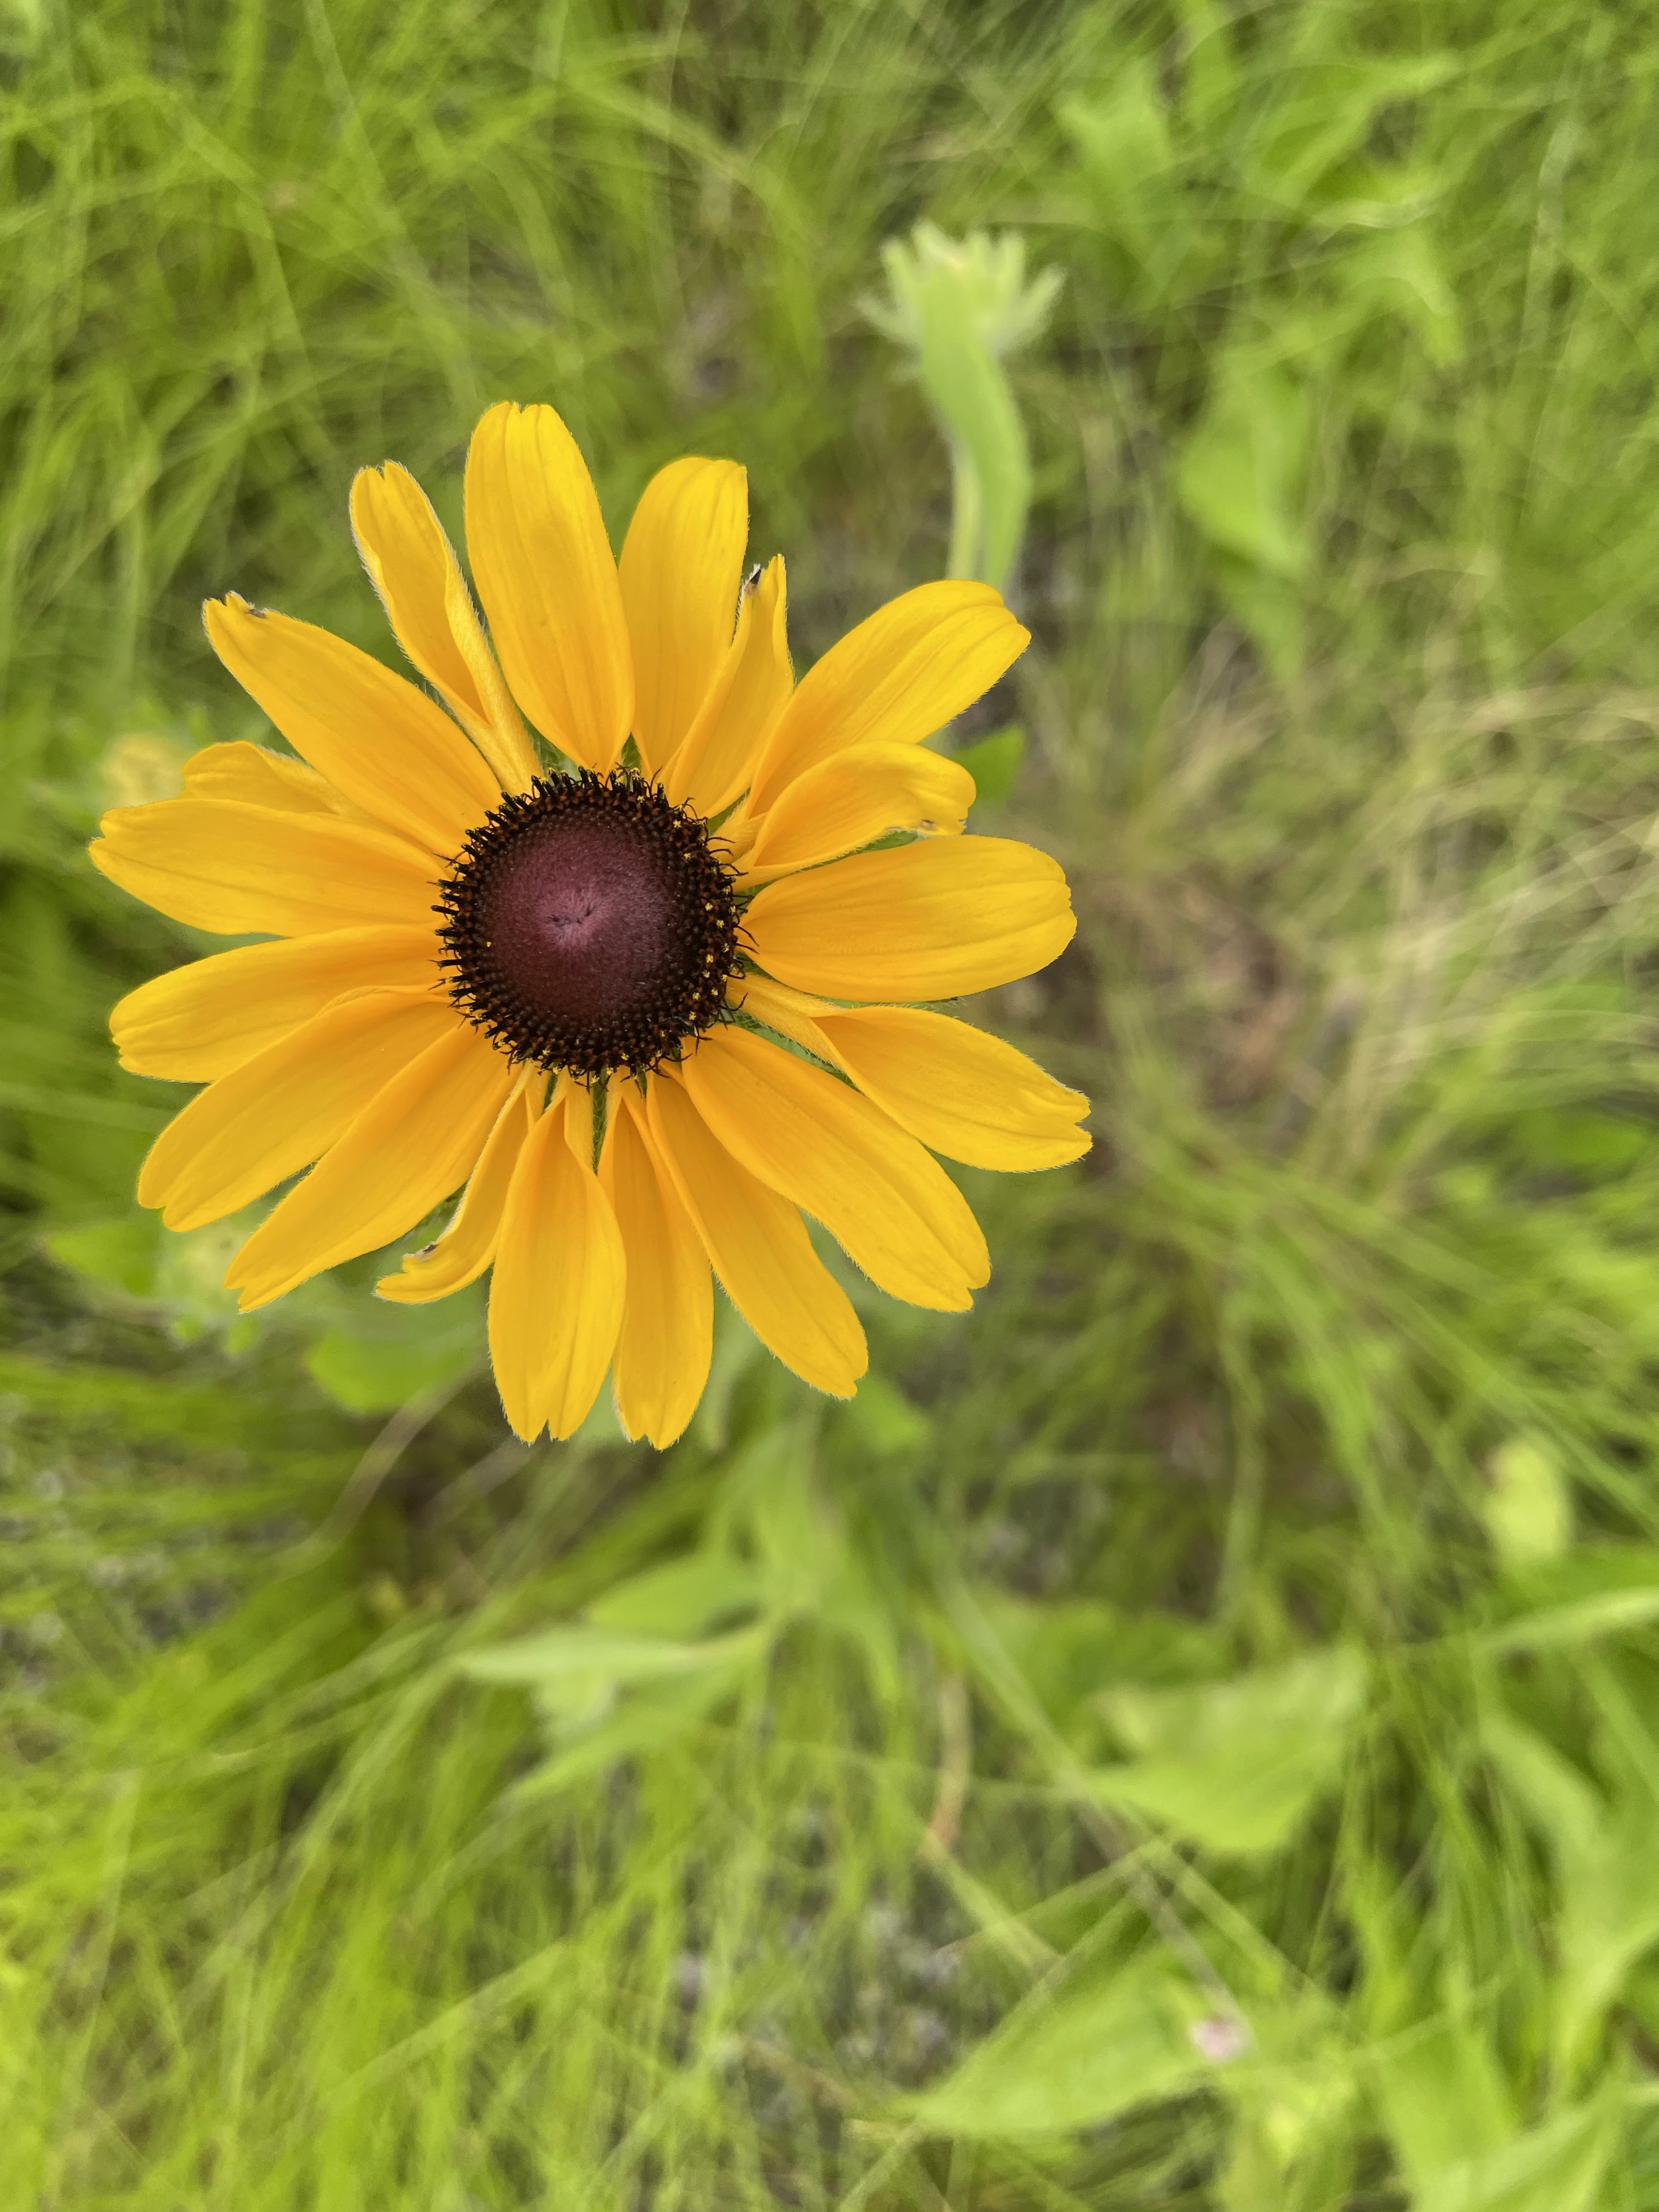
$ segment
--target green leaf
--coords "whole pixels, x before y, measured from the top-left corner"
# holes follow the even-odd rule
[[[622,1759],[661,1753],[690,1734],[725,1699],[738,1692],[750,1674],[756,1652],[748,1649],[687,1674],[665,1677],[642,1685],[620,1705],[593,1705],[585,1725],[550,1709],[545,1698],[541,1700],[544,1717],[561,1720],[562,1743],[514,1789],[514,1798],[540,1798],[554,1795],[611,1767]]]
[[[1116,1689],[1095,1700],[1120,1738],[1143,1755],[1122,1765],[1095,1771],[1091,1781],[1100,1800],[1152,1817],[1217,1852],[1249,1854],[1278,1849],[1335,1777],[1366,1692],[1367,1669],[1359,1653],[1337,1648],[1227,1682],[1172,1690]]]
[[[1348,2199],[1345,2183],[1355,2139],[1366,2130],[1353,2060],[1334,2008],[1304,1996],[1299,2002],[1258,2007],[1249,2021],[1255,2040],[1216,2069],[1212,2084],[1232,2108],[1233,2125],[1226,2164],[1216,2175],[1217,2212],[1322,2212]],[[1194,2033],[1206,2042],[1231,2024],[1214,2017]]]
[[[571,1623],[465,1656],[459,1662],[462,1672],[475,1681],[540,1689],[576,1681],[618,1686],[707,1669],[760,1649],[763,1638],[753,1628],[703,1641],[673,1640],[624,1632],[586,1623]]]
[[[1585,1547],[1559,1559],[1541,1562],[1528,1572],[1513,1577],[1514,1595],[1532,1600],[1522,1611],[1485,1632],[1483,1642],[1488,1652],[1502,1655],[1577,1647],[1606,1638],[1628,1634],[1659,1621],[1659,1550],[1636,1545]]]
[[[934,1425],[929,1415],[906,1398],[899,1389],[880,1375],[873,1372],[864,1378],[855,1396],[847,1402],[840,1413],[842,1424],[868,1450],[881,1457],[913,1454],[924,1449],[932,1438]]]
[[[313,1379],[330,1399],[351,1413],[368,1413],[393,1410],[423,1391],[456,1382],[482,1359],[482,1322],[476,1297],[464,1295],[428,1305],[394,1306],[364,1299],[340,1308],[337,1318],[308,1346],[305,1362]]]
[[[1646,1792],[1613,1804],[1542,1737],[1507,1715],[1493,1711],[1483,1720],[1482,1747],[1509,1790],[1551,1846],[1561,1899],[1555,1932],[1557,1972],[1552,1992],[1553,2041],[1558,2066],[1569,2075],[1582,2059],[1630,1973],[1659,1940],[1659,1851],[1654,1848],[1655,1810]]]
[[[1249,177],[1253,187],[1277,203],[1299,208],[1336,165],[1361,145],[1380,106],[1431,92],[1456,72],[1458,58],[1449,52],[1418,56],[1370,57],[1351,52],[1307,64],[1279,93],[1251,138]]]
[[[1080,1712],[1097,1741],[1101,1692],[1107,1686],[1124,1683],[1158,1687],[1212,1680],[1222,1658],[1217,1639],[1208,1627],[1160,1611],[1131,1613],[1097,1600],[1030,1601],[998,1589],[986,1587],[976,1595],[1002,1646],[1036,1699],[1054,1723],[1069,1734]]]
[[[1528,1818],[1547,1838],[1554,1851],[1566,1858],[1579,1856],[1591,1850],[1607,1813],[1603,1798],[1577,1767],[1535,1731],[1496,1709],[1482,1716],[1481,1749]]]
[[[1621,1807],[1614,1818],[1561,1857],[1562,1903],[1557,1929],[1558,1972],[1553,1995],[1553,2040],[1559,2064],[1569,2075],[1583,2059],[1630,1972],[1659,1938],[1659,1854],[1654,1806],[1645,1799]]]
[[[588,1619],[596,1627],[623,1634],[674,1638],[694,1638],[722,1624],[759,1610],[765,1595],[763,1579],[751,1565],[722,1553],[700,1553],[642,1571],[612,1588],[587,1608]]]
[[[1614,2140],[1609,2113],[1599,2105],[1581,2106],[1521,2136],[1499,2148],[1461,2160],[1425,2179],[1413,2193],[1413,2212],[1593,2212]]]
[[[1377,2048],[1372,2057],[1373,2079],[1378,2103],[1402,2170],[1413,2185],[1455,2160],[1496,2149],[1513,2137],[1516,2119],[1513,2097],[1479,2021],[1447,2014],[1407,2032]]]
[[[154,1288],[155,1302],[167,1311],[172,1334],[185,1341],[210,1333],[229,1333],[239,1321],[237,1295],[225,1288],[224,1277],[235,1253],[250,1231],[256,1216],[253,1209],[245,1209],[235,1216],[185,1232],[162,1232],[157,1243]]]
[[[1547,1169],[1609,1177],[1632,1165],[1655,1141],[1652,1126],[1634,1115],[1610,1111],[1539,1109],[1514,1115],[1504,1132],[1505,1140],[1524,1160]]]
[[[1211,555],[1212,571],[1227,607],[1259,649],[1269,670],[1282,682],[1290,681],[1304,664],[1305,641],[1305,606],[1299,584],[1244,557],[1216,546]]]
[[[1420,222],[1379,231],[1365,239],[1345,257],[1341,272],[1350,293],[1402,320],[1417,335],[1428,358],[1440,368],[1451,367],[1463,356],[1464,344],[1456,299],[1427,225]]]
[[[1166,110],[1151,61],[1137,57],[1117,71],[1109,88],[1061,101],[1058,118],[1076,153],[1079,173],[1087,189],[1088,212],[1102,231],[1116,240],[1142,268],[1152,260],[1171,225],[1188,228],[1173,180],[1173,153]]]
[[[1018,725],[1009,725],[958,749],[952,757],[974,776],[976,787],[976,805],[998,805],[1006,799],[1011,792],[1024,756],[1027,740],[1024,731]]]
[[[77,1228],[61,1231],[46,1237],[46,1248],[56,1261],[90,1280],[137,1299],[146,1297],[153,1292],[156,1268],[158,1223],[155,1216],[131,1212]]]
[[[959,2137],[999,2138],[1058,2132],[1095,2125],[1132,2106],[1185,2088],[1206,2069],[1188,2031],[1203,2008],[1190,1987],[1179,1982],[1162,1957],[1152,1956],[1104,1975],[1081,1977],[1051,1996],[1043,1992],[1020,2007],[953,2072],[916,2101],[914,2117],[927,2130]]]
[[[1241,349],[1218,363],[1208,404],[1186,443],[1177,467],[1177,493],[1188,515],[1212,544],[1279,579],[1298,580],[1310,564],[1310,544],[1301,507],[1310,433],[1310,411],[1304,386],[1288,368]]]

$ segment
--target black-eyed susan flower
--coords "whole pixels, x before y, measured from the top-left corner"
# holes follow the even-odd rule
[[[325,631],[229,597],[205,610],[212,646],[298,756],[240,741],[209,746],[188,762],[179,797],[108,813],[92,856],[106,876],[183,923],[260,939],[160,976],[120,1002],[111,1023],[125,1066],[207,1086],[168,1124],[143,1166],[138,1196],[178,1231],[217,1220],[299,1176],[233,1259],[226,1280],[252,1310],[334,1264],[395,1243],[459,1191],[447,1225],[378,1286],[392,1301],[437,1299],[491,1271],[489,1342],[506,1414],[520,1436],[572,1431],[610,1372],[625,1430],[664,1446],[684,1428],[709,1370],[713,1273],[763,1342],[812,1385],[848,1395],[867,1364],[860,1323],[806,1231],[810,1214],[884,1291],[928,1308],[964,1310],[990,1268],[979,1225],[933,1153],[992,1170],[1042,1169],[1081,1154],[1085,1103],[1006,1043],[923,1005],[1012,981],[1053,959],[1074,928],[1059,866],[1024,844],[961,833],[975,789],[963,767],[921,744],[1003,674],[1029,640],[993,589],[968,581],[931,582],[882,607],[793,682],[781,560],[744,575],[746,479],[732,462],[688,458],[653,477],[615,560],[586,467],[552,409],[500,404],[477,425],[465,473],[466,540],[488,636],[438,520],[414,479],[395,464],[359,474],[350,502],[357,545],[423,690]]]

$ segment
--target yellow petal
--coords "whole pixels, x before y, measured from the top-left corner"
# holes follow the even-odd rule
[[[833,1002],[784,986],[752,969],[732,978],[727,988],[727,1004],[734,1011],[741,1011],[801,1045],[815,1055],[833,1065],[833,1058],[817,1029],[818,1017],[833,1009]]]
[[[649,1079],[647,1122],[658,1159],[665,1167],[729,1297],[761,1340],[782,1363],[814,1387],[837,1396],[850,1396],[868,1364],[864,1334],[848,1300],[817,1255],[799,1212],[748,1172],[714,1139],[677,1076],[661,1073]]]
[[[1092,1139],[1077,1124],[1089,1111],[1088,1098],[1060,1084],[1007,1042],[948,1017],[915,1007],[879,1006],[848,1009],[818,1006],[805,1018],[791,994],[759,978],[749,978],[744,1010],[804,1043],[846,1073],[894,1121],[929,1148],[967,1164],[1003,1171],[1032,1170],[1060,1165],[1086,1153]]]
[[[425,922],[433,908],[436,871],[430,858],[389,831],[322,814],[297,814],[239,803],[185,798],[106,814],[88,855],[102,873],[137,897],[179,921],[216,933],[295,936],[370,923],[413,925]]]
[[[516,1073],[507,1059],[476,1028],[458,1024],[404,1066],[363,1107],[351,1124],[243,1245],[226,1273],[226,1287],[240,1291],[243,1312],[262,1307],[329,1267],[383,1247],[409,1231],[461,1184],[473,1170]]]
[[[1063,871],[1048,855],[1012,841],[972,836],[859,854],[764,885],[745,911],[745,927],[757,963],[776,979],[799,989],[847,999],[891,1001],[945,999],[988,988],[1031,973],[1055,958],[1076,929]]]
[[[477,586],[509,687],[519,704],[546,738],[580,764],[605,774],[613,766],[631,725],[634,676],[620,586],[597,496],[580,451],[553,408],[501,403],[486,412],[473,434],[465,475],[466,536]]]
[[[921,747],[885,744],[861,745],[821,763],[789,784],[769,811],[758,821],[742,871],[750,879],[814,866],[858,849],[893,831],[959,836],[976,792],[971,774],[955,761]]]
[[[404,1255],[398,1273],[377,1281],[376,1294],[393,1303],[429,1303],[465,1287],[483,1273],[493,1259],[511,1177],[520,1151],[540,1111],[541,1085],[532,1082],[527,1069],[520,1073],[499,1115],[452,1218],[435,1243]]]
[[[537,1123],[520,1153],[510,1184],[495,1252],[489,1300],[489,1328],[492,1362],[507,1417],[515,1433],[528,1440],[547,1425],[556,1437],[570,1435],[589,1412],[611,1360],[621,1324],[624,1292],[624,1257],[615,1216],[595,1175],[580,1163],[565,1134],[568,1085]]]
[[[756,813],[769,807],[786,784],[819,762],[849,746],[871,743],[915,744],[945,726],[997,681],[1029,643],[1029,635],[988,585],[946,580],[919,586],[888,604],[846,635],[817,663],[794,691],[772,733],[755,776],[750,806]]]
[[[712,1352],[712,1288],[708,1255],[672,1182],[654,1158],[638,1092],[630,1085],[613,1087],[611,1118],[599,1174],[616,1212],[626,1255],[627,1286],[622,1327],[615,1357],[612,1387],[624,1431],[664,1449],[683,1432],[706,1386]]]
[[[753,586],[745,586],[740,601],[737,628],[725,660],[683,744],[662,772],[663,787],[673,804],[693,804],[706,817],[720,814],[747,787],[763,744],[792,691],[793,676],[787,640],[787,589],[783,561],[775,556]]]
[[[917,1141],[839,1079],[748,1031],[729,1028],[712,1032],[688,1055],[681,1072],[687,1093],[715,1138],[758,1179],[819,1220],[862,1270],[883,1289],[913,1304],[945,1310],[963,1310],[990,1273],[988,1255],[972,1211],[945,1173]]]
[[[206,746],[188,758],[182,771],[183,795],[194,799],[226,799],[301,813],[339,813],[342,810],[337,796],[325,780],[302,761],[245,740]]]
[[[468,832],[500,800],[500,784],[480,754],[432,699],[379,662],[325,630],[271,611],[258,611],[234,595],[204,609],[207,633],[220,659],[299,753],[352,805],[441,858],[458,853]]]
[[[454,552],[428,500],[413,477],[396,463],[360,471],[352,485],[349,512],[359,552],[405,655],[437,690],[478,746],[505,790],[526,790],[537,774],[534,752],[482,629]]]
[[[724,662],[733,637],[748,523],[746,473],[735,463],[690,457],[659,470],[645,489],[632,520],[617,567],[631,647],[635,684],[633,732],[645,769],[656,772],[680,744]]]
[[[209,1081],[227,1073],[282,1038],[336,998],[361,988],[441,983],[437,942],[431,927],[376,926],[240,947],[212,956],[153,979],[123,999],[110,1014],[110,1027],[125,1068],[141,1074],[185,1081]]]
[[[464,1026],[452,1003],[426,988],[365,990],[336,1001],[285,1037],[209,1086],[187,1104],[158,1137],[142,1168],[137,1191],[141,1205],[161,1208],[167,1227],[191,1229],[230,1213],[311,1164],[346,1130],[372,1097],[431,1044]]]
[[[563,1109],[565,1138],[578,1162],[587,1169],[596,1170],[594,1136],[595,1121],[592,1085],[589,1083],[562,1075],[558,1080],[556,1100]]]

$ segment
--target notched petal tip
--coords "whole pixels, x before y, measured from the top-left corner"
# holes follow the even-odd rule
[[[246,1248],[245,1244],[233,1259],[227,1269],[222,1283],[222,1288],[237,1295],[237,1313],[243,1315],[253,1313],[277,1303],[299,1285],[283,1283],[273,1285],[269,1279],[263,1283],[248,1278],[239,1269],[238,1263]]]
[[[262,622],[270,610],[250,601],[236,592],[229,591],[217,598],[210,597],[203,601],[202,609],[204,627],[216,654],[220,648],[215,635],[215,619],[222,622],[239,617]]]

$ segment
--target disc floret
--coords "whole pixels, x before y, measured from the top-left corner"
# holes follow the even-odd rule
[[[610,1073],[639,1075],[682,1057],[687,1044],[725,1018],[727,985],[738,968],[739,910],[735,880],[697,814],[671,804],[658,787],[628,769],[602,777],[590,771],[537,779],[526,792],[510,793],[473,830],[440,889],[441,960],[455,1005],[512,1058],[591,1079]]]

